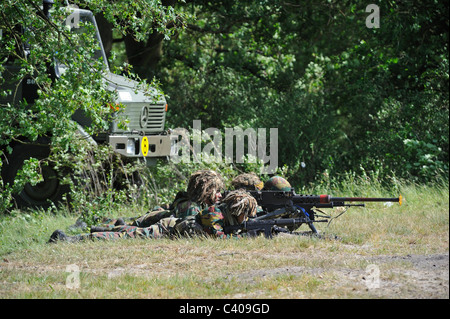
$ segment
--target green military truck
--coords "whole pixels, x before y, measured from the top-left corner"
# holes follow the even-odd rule
[[[104,60],[104,76],[108,90],[116,92],[117,100],[111,102],[111,106],[120,105],[122,118],[127,117],[126,125],[118,125],[118,121],[113,119],[108,130],[94,136],[89,136],[84,128],[91,124],[91,120],[81,111],[76,111],[72,117],[73,121],[77,123],[78,133],[84,138],[89,140],[93,145],[108,143],[115,152],[126,158],[145,159],[147,163],[153,163],[158,158],[166,158],[174,152],[175,141],[171,139],[169,132],[164,130],[167,108],[166,100],[162,95],[156,100],[150,96],[156,96],[139,87],[137,82],[110,72],[105,53],[93,13],[88,10],[70,7],[71,14],[85,24],[90,24],[95,28],[98,47],[95,56]],[[44,181],[34,186],[28,184],[19,193],[14,195],[17,206],[45,206],[52,202],[58,202],[68,190],[67,186],[60,183],[60,173],[50,166],[43,166],[42,173]],[[10,153],[3,150],[6,155],[3,159],[2,176],[4,182],[12,185],[19,169],[23,166],[24,161],[30,158],[44,159],[50,155],[50,141],[48,137],[41,137],[33,143],[17,141],[8,145],[14,150]],[[37,85],[31,77],[24,77],[19,82],[13,80],[21,68],[13,62],[4,64],[2,90],[10,90],[15,93],[5,97],[0,97],[0,105],[18,105],[24,98],[30,104],[37,98]],[[56,82],[66,68],[64,65],[56,63],[53,72]],[[53,0],[44,0],[42,10],[49,19]],[[23,48],[25,53],[33,48]]]

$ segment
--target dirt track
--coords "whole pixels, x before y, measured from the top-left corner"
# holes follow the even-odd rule
[[[424,299],[449,299],[449,253],[445,254],[395,256],[384,256],[364,257],[365,261],[370,263],[366,269],[358,270],[347,268],[333,268],[333,279],[332,288],[341,292],[346,290],[353,296],[365,298],[385,298],[394,299],[399,298]],[[250,282],[262,277],[286,275],[297,276],[308,274],[323,278],[328,270],[321,268],[299,267],[284,267],[282,268],[258,270],[240,275],[238,279]],[[343,296],[335,296],[338,298]]]
[[[378,256],[373,258],[374,263],[384,265],[399,263],[410,263],[411,265],[408,270],[393,268],[388,271],[399,276],[399,278],[404,278],[404,281],[400,282],[392,280],[383,279],[380,284],[379,290],[374,293],[393,298],[397,297],[402,298],[449,298],[449,254],[438,254],[434,255],[408,255],[404,257],[396,256]]]

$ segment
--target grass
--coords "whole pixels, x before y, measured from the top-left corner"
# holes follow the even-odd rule
[[[329,225],[317,224],[319,231],[340,236],[340,240],[319,239],[301,236],[280,236],[270,240],[263,237],[239,240],[226,240],[194,238],[151,240],[124,240],[112,242],[95,242],[46,244],[50,234],[56,229],[66,229],[75,222],[76,217],[65,211],[52,212],[16,212],[0,217],[0,298],[214,298],[227,299],[256,298],[408,298],[415,295],[411,291],[421,289],[407,272],[418,271],[411,262],[380,262],[379,256],[398,256],[448,254],[449,242],[449,199],[448,186],[433,186],[401,185],[399,189],[405,198],[404,205],[387,206],[382,203],[368,203],[365,208],[352,208]],[[364,283],[367,265],[373,264],[375,259],[381,270],[381,278],[385,284],[385,288],[369,291]],[[433,295],[433,298],[448,298],[448,274],[443,291]],[[365,196],[385,196],[379,189],[370,189]],[[125,208],[118,215],[132,215],[136,213],[135,209]]]

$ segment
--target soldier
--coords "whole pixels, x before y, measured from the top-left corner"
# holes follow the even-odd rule
[[[239,238],[243,235],[238,233],[234,234],[226,234],[224,231],[224,227],[230,225],[235,225],[240,224],[244,221],[248,220],[249,217],[253,217],[256,215],[257,203],[254,197],[242,189],[240,189],[229,192],[220,204],[211,206],[201,212],[197,217],[197,222],[202,226],[205,233],[219,238],[232,238],[236,237]]]
[[[200,170],[193,173],[190,177],[186,192],[181,191],[177,193],[176,197],[171,205],[161,206],[156,207],[151,211],[139,217],[129,218],[107,219],[103,221],[99,227],[94,227],[94,231],[104,231],[113,230],[115,227],[125,225],[141,227],[148,227],[156,223],[160,220],[167,217],[174,216],[178,218],[184,218],[188,216],[193,216],[197,214],[203,209],[217,202],[221,197],[221,191],[224,187],[222,178],[219,173],[212,170]]]
[[[245,190],[252,191],[258,190],[259,191],[263,189],[264,183],[260,179],[255,173],[251,172],[252,173],[244,173],[237,176],[232,180],[231,184],[233,189],[238,190],[236,189],[241,189]],[[256,214],[258,215],[264,212],[262,208],[258,205],[257,208]]]
[[[195,216],[202,210],[220,200],[221,196],[221,192],[224,187],[223,180],[219,173],[212,170],[200,170],[195,172],[190,176],[186,192],[178,192],[174,201],[168,210],[162,209],[158,211],[154,211],[140,217],[133,222],[132,226],[147,227],[155,223],[159,220],[170,216],[174,216],[178,218],[184,219],[190,216]]]
[[[172,209],[166,210],[162,209],[150,212],[138,218],[132,219],[132,223],[128,224],[121,218],[114,220],[109,220],[109,222],[98,227],[91,227],[91,233],[68,237],[62,230],[56,230],[51,236],[49,242],[55,242],[59,240],[66,241],[76,241],[88,239],[109,239],[146,237],[147,238],[160,238],[166,236],[173,236],[176,232],[192,234],[198,231],[198,225],[195,225],[195,216],[205,208],[216,203],[221,197],[221,191],[223,188],[223,182],[220,174],[211,170],[201,170],[192,174],[188,183],[187,192],[179,192],[176,197],[172,205]]]
[[[191,175],[188,183],[187,192],[180,195],[178,199],[175,200],[173,205],[174,207],[175,216],[181,218],[188,216],[196,215],[203,209],[218,202],[222,196],[221,193],[224,187],[223,180],[219,173],[212,170],[199,170]]]

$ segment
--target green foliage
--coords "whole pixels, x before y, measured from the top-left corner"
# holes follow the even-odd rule
[[[442,149],[433,144],[415,140],[407,139],[403,141],[406,147],[406,151],[410,158],[415,159],[412,163],[407,163],[405,169],[415,175],[431,180],[436,174],[440,175],[448,170],[448,163],[439,160],[440,156],[442,152]]]
[[[112,24],[116,42],[131,33],[136,40],[151,43],[150,38],[159,33],[165,40],[162,58],[155,71],[167,96],[170,105],[167,120],[170,127],[190,128],[193,120],[202,120],[202,127],[215,127],[222,131],[225,127],[258,128],[278,128],[280,169],[296,188],[327,184],[325,176],[345,182],[351,174],[375,176],[388,184],[393,177],[423,183],[438,182],[448,177],[449,135],[449,109],[448,4],[436,1],[405,3],[400,1],[374,2],[380,9],[380,28],[368,28],[365,22],[369,14],[365,11],[367,4],[350,1],[314,1],[290,2],[274,0],[254,1],[128,1],[85,0],[72,3],[104,16]],[[13,30],[15,26],[24,23],[29,26],[27,33],[12,38],[3,32],[0,71],[4,69],[8,57],[17,56],[20,42],[27,41],[37,50],[34,55],[20,61],[22,68],[17,77],[31,76],[40,87],[38,100],[32,106],[26,103],[16,106],[2,102],[0,154],[11,152],[11,141],[35,140],[42,135],[50,136],[55,147],[54,156],[64,158],[70,150],[78,161],[90,162],[76,154],[76,149],[87,151],[73,142],[75,127],[69,118],[80,106],[94,121],[89,133],[104,130],[111,110],[103,107],[111,97],[102,84],[100,64],[88,63],[95,47],[91,39],[72,34],[57,24],[48,25],[36,12],[37,2],[30,1],[2,1],[0,26],[1,30]],[[210,167],[218,170],[228,179],[238,172],[258,169],[257,164],[202,163],[159,164],[148,171],[142,168],[128,168],[140,171],[148,187],[146,196],[156,203],[169,201],[177,190],[183,189],[188,174],[198,167]],[[52,83],[46,71],[55,56],[71,68],[60,82]],[[114,196],[109,185],[116,174],[104,171],[107,200],[78,199],[80,203],[107,207]],[[125,61],[113,61],[116,67],[131,58],[125,46],[113,47],[112,56],[118,56]],[[10,197],[13,186],[0,182],[2,204]],[[15,94],[12,87],[0,91],[1,98]],[[57,3],[53,16],[62,18],[64,13]],[[74,44],[80,41],[91,44],[73,51]],[[22,176],[34,176],[31,166]],[[100,153],[109,161],[111,155],[96,150]],[[147,69],[145,65],[139,65],[137,70]],[[129,69],[126,63],[121,72]]]
[[[45,18],[41,8],[42,2],[35,0],[19,1],[8,1],[1,2],[0,9],[1,50],[0,55],[0,101],[2,112],[0,119],[0,156],[2,160],[1,166],[16,145],[36,142],[42,136],[48,137],[52,148],[51,164],[62,169],[61,159],[69,158],[78,160],[86,149],[76,142],[81,137],[77,133],[79,126],[71,119],[75,112],[83,112],[91,121],[85,129],[89,134],[95,135],[108,129],[115,110],[107,106],[114,100],[115,92],[108,91],[104,72],[108,62],[98,57],[99,46],[95,38],[93,25],[79,21],[83,32],[73,32],[66,22],[71,13],[62,1],[56,1],[51,12],[51,20]],[[89,7],[94,13],[103,12],[105,16],[119,32],[133,34],[136,38],[141,39],[150,32],[162,32],[168,39],[173,32],[173,28],[165,26],[171,21],[182,21],[173,8],[162,6],[161,1],[122,1],[113,3],[109,1],[98,0],[92,1],[74,1],[70,4],[84,8]],[[1,180],[0,185],[1,201],[0,206],[1,212],[9,207],[11,194],[27,183],[36,184],[42,177],[35,159],[31,158],[28,163],[36,165],[25,165],[18,173],[18,177],[14,185]],[[17,83],[21,82],[37,85],[36,98],[16,102]],[[81,161],[70,164],[66,162],[65,173],[70,173],[70,167],[82,167],[86,162]],[[59,77],[57,81],[52,73],[56,66],[59,71]],[[142,86],[149,86],[147,82],[143,81]]]
[[[167,41],[173,35],[177,27],[182,26],[184,19],[182,15],[171,6],[166,6],[159,0],[126,0],[116,1],[94,0],[71,1],[78,6],[89,8],[95,14],[102,14],[109,22],[114,23],[115,30],[123,35],[127,34],[131,34],[139,41],[145,41],[149,35],[155,32],[162,33]]]
[[[175,40],[166,43],[164,58],[160,67],[160,78],[168,95],[171,108],[167,121],[174,127],[189,127],[194,119],[200,119],[205,127],[277,127],[279,131],[279,163],[289,166],[291,176],[295,184],[302,185],[319,181],[322,173],[327,172],[332,176],[340,176],[350,172],[360,173],[360,167],[386,178],[393,175],[421,182],[431,182],[448,175],[448,103],[448,5],[430,0],[423,3],[382,2],[376,3],[380,8],[380,28],[369,29],[364,22],[369,14],[365,12],[366,3],[357,4],[348,1],[324,2],[305,1],[298,3],[275,1],[231,1],[212,4],[207,1],[197,1],[179,8],[193,15],[187,22],[185,31],[178,34]],[[412,145],[408,140],[418,141]]]

